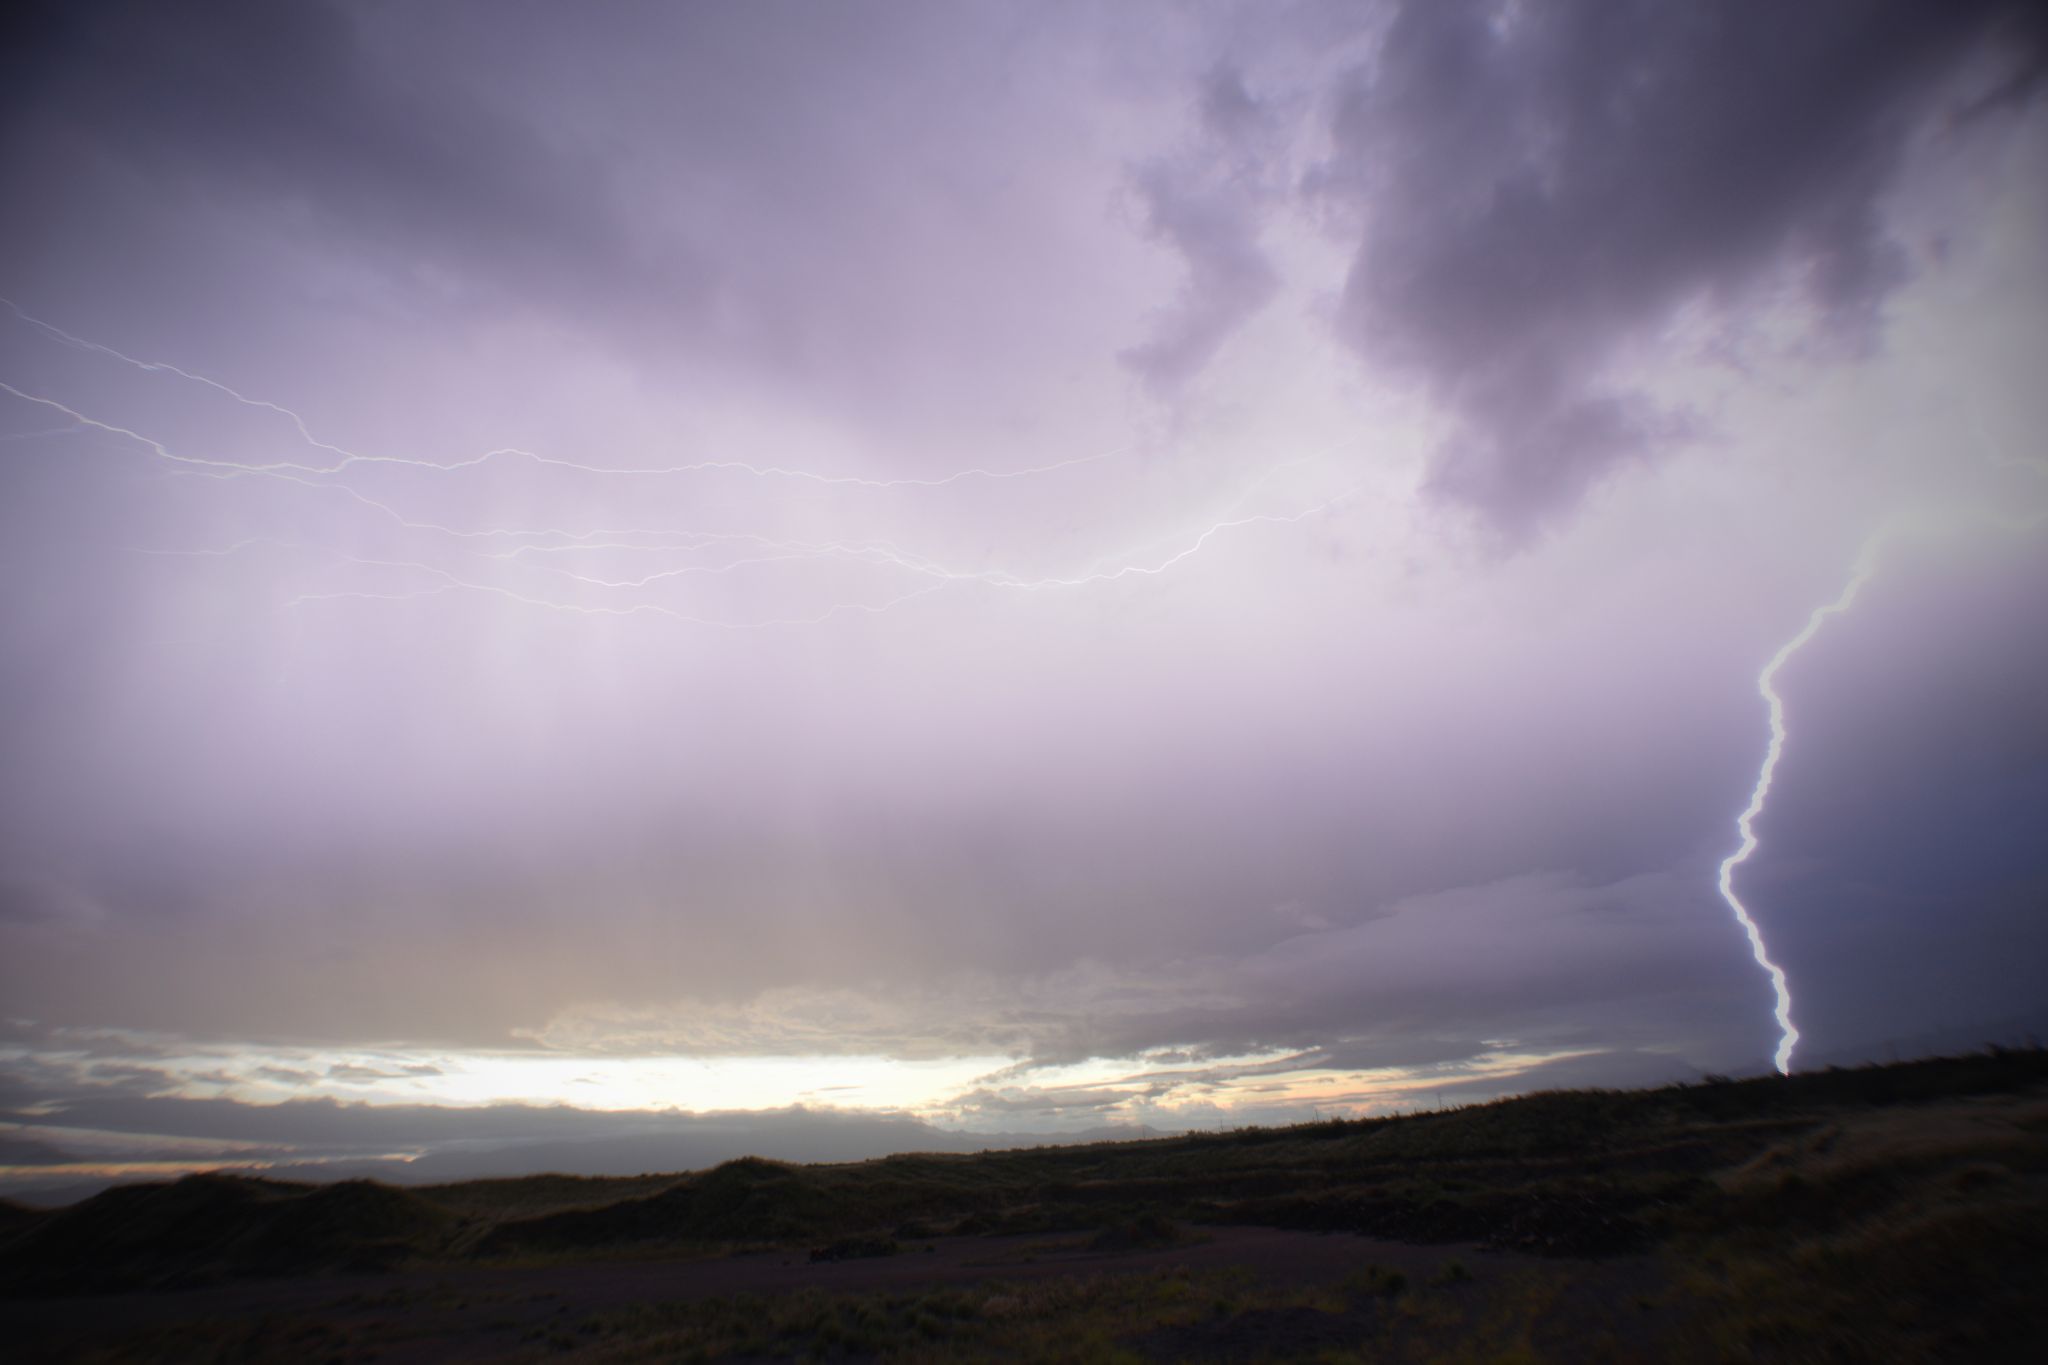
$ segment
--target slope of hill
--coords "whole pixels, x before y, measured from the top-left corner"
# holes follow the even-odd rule
[[[204,1173],[169,1183],[114,1187],[73,1206],[18,1221],[14,1235],[0,1246],[0,1269],[9,1293],[91,1292],[188,1286],[234,1276],[385,1268],[445,1249],[457,1219],[445,1209],[404,1191],[360,1180],[316,1186]]]
[[[2033,1291],[2048,1242],[2048,1052],[2030,1048],[1914,1063],[1627,1092],[1555,1092],[1438,1113],[971,1155],[909,1154],[856,1163],[804,1166],[746,1158],[687,1175],[615,1179],[540,1176],[403,1190],[362,1181],[319,1186],[215,1175],[114,1189],[53,1213],[9,1207],[0,1221],[0,1294],[41,1305],[44,1354],[65,1355],[68,1301],[104,1335],[125,1311],[153,1319],[204,1310],[207,1292],[115,1301],[110,1291],[280,1283],[283,1303],[313,1303],[358,1281],[303,1277],[381,1271],[381,1293],[413,1283],[540,1284],[592,1307],[591,1332],[615,1345],[641,1336],[712,1356],[800,1354],[826,1309],[780,1296],[792,1286],[834,1284],[860,1301],[1025,1273],[1080,1283],[1194,1262],[1227,1264],[1245,1246],[1303,1280],[1293,1299],[1265,1279],[1250,1300],[1295,1325],[1243,1355],[1290,1359],[1290,1346],[1360,1332],[1383,1353],[1444,1351],[1522,1312],[1526,1354],[1598,1359],[1564,1349],[1591,1330],[1624,1358],[1654,1336],[1659,1354],[1704,1359],[2029,1359],[2048,1339],[2048,1312]],[[1093,1322],[1079,1303],[1121,1303],[1106,1341],[1176,1343],[1166,1356],[1204,1355],[1181,1298],[1051,1298],[1033,1326],[986,1314],[945,1329],[954,1358],[1025,1350],[1037,1331],[1055,1359],[1060,1315]],[[1403,1314],[1429,1303],[1443,1330],[1434,1337],[1387,1308],[1396,1278],[1350,1279],[1351,1294],[1303,1287],[1357,1258],[1337,1245],[1259,1227],[1379,1238],[1383,1262],[1434,1245],[1430,1287],[1412,1286]],[[733,1285],[775,1297],[728,1317],[605,1310],[639,1264],[667,1301]],[[862,1356],[910,1355],[924,1337],[881,1328]],[[1623,1283],[1643,1305],[1635,1319],[1610,1301]],[[123,1358],[153,1358],[146,1333]],[[615,1269],[593,1280],[578,1267],[596,1261]],[[1525,1287],[1549,1283],[1540,1313]],[[272,1358],[244,1342],[236,1358]]]

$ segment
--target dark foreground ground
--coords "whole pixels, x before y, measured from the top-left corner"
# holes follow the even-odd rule
[[[397,1363],[452,1360],[893,1359],[1437,1359],[1458,1342],[1491,1358],[1515,1346],[1542,1346],[1564,1360],[1646,1359],[1680,1320],[1657,1267],[1645,1256],[1557,1264],[1469,1247],[1418,1247],[1345,1235],[1232,1226],[1183,1247],[1102,1252],[1082,1238],[948,1238],[896,1256],[821,1263],[768,1251],[708,1260],[452,1268],[434,1273],[302,1278],[9,1306],[24,1359],[372,1360]],[[1620,1302],[1630,1310],[1609,1323],[1604,1305]]]
[[[1436,1114],[1091,1146],[799,1167],[748,1159],[689,1175],[614,1181],[548,1177],[406,1189],[356,1182],[317,1187],[217,1175],[113,1190],[60,1211],[6,1210],[0,1225],[0,1358],[43,1361],[840,1360],[1949,1361],[2048,1360],[2048,1054],[2032,1049],[1879,1068],[1631,1092],[1560,1092]]]

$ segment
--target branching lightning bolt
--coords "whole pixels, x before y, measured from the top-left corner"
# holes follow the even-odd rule
[[[720,546],[719,562],[689,562],[626,575],[597,573],[552,562],[536,565],[566,586],[615,594],[634,593],[690,577],[718,577],[753,566],[826,559],[896,569],[925,581],[877,602],[842,601],[816,611],[732,621],[637,598],[617,605],[559,600],[552,594],[521,589],[412,557],[362,557],[340,549],[253,535],[217,550],[131,547],[141,554],[224,559],[263,545],[300,550],[340,566],[396,571],[428,579],[417,588],[306,590],[288,596],[286,607],[332,600],[405,601],[451,593],[487,595],[537,609],[609,617],[655,615],[693,624],[729,628],[815,624],[843,612],[880,613],[959,583],[998,590],[1051,591],[1163,574],[1198,553],[1225,532],[1260,524],[1289,525],[1333,508],[1357,491],[1349,490],[1288,511],[1244,511],[1252,496],[1281,472],[1316,458],[1305,454],[1267,468],[1206,522],[1094,561],[1066,574],[1029,574],[1003,568],[957,568],[884,539],[799,540],[742,531],[653,527],[455,526],[404,509],[403,500],[372,496],[346,481],[351,472],[375,466],[451,475],[510,458],[587,475],[641,479],[732,472],[757,477],[872,489],[938,489],[970,479],[1000,481],[1047,475],[1106,460],[1124,452],[1114,450],[1015,469],[966,468],[939,476],[877,478],[718,458],[651,468],[590,464],[508,447],[449,462],[362,454],[319,438],[299,412],[167,362],[142,360],[33,317],[7,299],[0,299],[19,319],[50,340],[144,373],[171,375],[288,421],[300,442],[332,458],[323,463],[292,459],[236,460],[176,451],[163,439],[1,380],[0,393],[59,415],[70,424],[19,437],[93,430],[132,443],[168,467],[168,474],[222,481],[256,480],[293,485],[371,511],[401,531],[445,537],[466,560],[505,563],[529,554],[555,556],[568,551],[629,551],[692,555]]]
[[[516,447],[501,447],[462,459],[443,462],[391,455],[358,453],[317,438],[299,412],[278,403],[248,396],[227,384],[167,362],[144,360],[79,336],[26,312],[10,299],[0,299],[17,317],[66,346],[106,357],[145,373],[167,373],[211,389],[244,406],[270,412],[288,419],[306,445],[337,457],[333,464],[311,465],[290,461],[249,464],[172,455],[158,448],[165,458],[253,473],[333,474],[355,465],[390,465],[442,472],[462,471],[504,459],[521,459],[537,465],[602,476],[655,477],[711,472],[738,472],[752,477],[803,480],[823,485],[874,488],[940,488],[968,480],[1008,481],[1050,473],[1105,461],[1127,452],[1123,447],[1025,468],[1001,470],[973,467],[934,477],[874,477],[846,474],[831,474],[781,465],[759,465],[736,459],[710,459],[658,467],[609,466],[559,458]],[[127,435],[135,433],[84,418],[57,403],[0,384],[18,397],[63,410],[82,423]]]

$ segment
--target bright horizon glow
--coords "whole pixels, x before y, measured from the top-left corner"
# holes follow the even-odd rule
[[[912,1115],[954,1131],[1002,1131],[1000,1120],[966,1118],[958,1106],[973,1091],[1001,1093],[1013,1083],[1030,1092],[1135,1087],[1159,1091],[1130,1112],[1102,1113],[1096,1124],[1165,1121],[1184,1111],[1201,1127],[1246,1077],[1257,1078],[1262,1106],[1372,1115],[1426,1102],[1448,1082],[1426,1067],[1333,1068],[1309,1063],[1289,1071],[1270,1069],[1296,1054],[1270,1050],[1186,1064],[1139,1055],[1020,1067],[1014,1058],[990,1055],[907,1059],[877,1055],[635,1056],[532,1054],[393,1047],[368,1049],[196,1049],[156,1058],[179,1097],[270,1105],[303,1099],[369,1106],[566,1106],[588,1111],[712,1115],[805,1107]],[[1586,1053],[1523,1048],[1506,1042],[1472,1061],[1454,1080],[1511,1080],[1524,1069]],[[48,1053],[48,1060],[69,1059],[90,1074],[94,1062],[84,1053]]]

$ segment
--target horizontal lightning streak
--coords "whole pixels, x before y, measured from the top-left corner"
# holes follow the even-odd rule
[[[590,606],[528,595],[502,586],[471,581],[437,566],[410,561],[378,560],[341,555],[343,561],[363,567],[391,568],[425,573],[443,580],[435,586],[399,593],[350,590],[300,593],[283,604],[291,609],[311,602],[352,600],[403,601],[460,591],[495,596],[529,607],[570,614],[598,617],[627,617],[651,613],[689,624],[727,630],[751,630],[777,627],[818,625],[844,613],[876,614],[945,588],[945,583],[928,584],[878,603],[838,602],[815,613],[738,621],[695,615],[655,603],[637,603],[621,606]]]
[[[759,565],[831,558],[899,569],[932,581],[878,603],[838,603],[818,613],[736,622],[685,612],[660,603],[641,601],[615,605],[568,602],[465,576],[446,567],[408,559],[374,560],[328,550],[335,562],[424,574],[437,580],[432,586],[405,592],[341,590],[298,593],[286,605],[351,599],[397,601],[454,592],[482,593],[539,609],[597,616],[655,615],[721,628],[814,623],[844,612],[880,613],[956,583],[975,583],[998,590],[1049,591],[1163,574],[1205,549],[1220,533],[1257,524],[1290,524],[1329,509],[1355,494],[1355,488],[1293,512],[1232,515],[1275,475],[1314,457],[1300,456],[1269,468],[1239,492],[1218,518],[1200,530],[1162,537],[1117,555],[1099,557],[1076,574],[1031,576],[1001,569],[957,569],[886,540],[790,540],[749,533],[660,528],[460,527],[411,515],[393,502],[372,496],[337,477],[359,466],[399,466],[447,474],[510,458],[595,475],[642,478],[728,471],[828,485],[876,488],[939,488],[968,479],[1011,480],[1094,464],[1123,453],[1123,448],[1019,469],[966,468],[942,476],[876,478],[720,459],[649,468],[594,465],[507,447],[448,462],[363,454],[320,439],[295,410],[167,362],[144,360],[73,334],[0,298],[17,317],[59,343],[150,373],[169,374],[286,420],[307,446],[334,458],[324,465],[296,460],[243,461],[182,453],[139,430],[95,416],[59,400],[0,380],[0,391],[62,415],[70,423],[42,434],[91,430],[125,438],[172,467],[168,473],[224,480],[268,478],[346,499],[405,531],[431,534],[466,543],[524,541],[503,550],[465,550],[469,556],[498,560],[579,549],[700,550],[712,545],[744,547],[747,552],[724,563],[693,563],[620,578],[547,565],[569,582],[607,591],[632,591],[688,576],[716,576]],[[222,558],[262,545],[311,550],[320,548],[256,535],[222,548],[191,550],[131,547],[137,554]],[[644,537],[685,544],[644,545]]]
[[[174,463],[222,471],[221,477],[235,477],[235,472],[250,473],[266,473],[270,471],[234,463],[178,454],[157,441],[129,428],[91,417],[57,400],[24,391],[4,381],[0,381],[0,390],[27,402],[50,408],[63,414],[76,425],[128,438],[148,448],[160,458]]]
[[[1089,572],[1070,578],[1051,577],[1027,580],[1006,575],[995,577],[979,574],[966,576],[1001,587],[1029,590],[1039,590],[1081,587],[1131,576],[1157,576],[1200,552],[1214,537],[1225,531],[1257,524],[1293,524],[1332,509],[1358,492],[1359,488],[1351,488],[1293,513],[1261,513],[1216,522],[1200,532],[1185,548],[1152,565],[1128,563],[1113,569]]]
[[[601,536],[711,535],[715,534],[659,528],[601,528],[578,532],[546,527],[492,527],[470,530],[412,518],[391,505],[348,486],[305,477],[310,472],[306,467],[287,463],[256,465],[183,454],[136,430],[92,416],[55,399],[25,391],[0,380],[0,391],[64,414],[75,427],[85,427],[125,438],[146,448],[159,459],[181,467],[184,473],[220,479],[237,479],[248,476],[272,479],[324,492],[338,494],[380,513],[401,529],[429,532],[462,539],[553,538],[574,542]],[[741,534],[738,539],[759,539]]]
[[[791,546],[795,542],[774,542],[746,533],[715,533],[669,528],[594,528],[577,532],[555,527],[493,527],[466,529],[411,517],[395,507],[343,483],[322,481],[307,475],[325,472],[290,463],[251,464],[183,454],[134,429],[91,416],[56,399],[26,391],[0,380],[0,391],[64,414],[77,427],[89,428],[134,441],[162,460],[181,467],[181,472],[212,478],[237,479],[250,476],[271,479],[342,496],[379,513],[401,529],[434,533],[464,540],[523,538],[552,539],[573,544],[601,537],[642,536],[692,536],[749,541],[765,546]],[[1107,456],[1089,456],[1052,465],[993,476],[1006,478],[1096,461]],[[819,553],[845,553],[844,543],[830,543]],[[887,548],[880,543],[869,542],[878,552]],[[903,567],[912,567],[913,560],[905,557]],[[536,546],[531,549],[561,548],[553,546]],[[440,470],[458,466],[431,466]]]
[[[828,557],[848,558],[902,569],[939,581],[876,604],[842,603],[813,616],[778,617],[755,623],[734,623],[645,602],[621,606],[590,606],[560,602],[462,578],[436,566],[409,561],[371,561],[341,554],[343,562],[427,572],[447,580],[437,591],[474,591],[550,610],[614,616],[657,614],[696,624],[730,628],[737,625],[812,624],[843,611],[881,612],[955,582],[973,582],[1000,589],[1030,591],[1073,589],[1134,576],[1159,576],[1202,550],[1218,533],[1255,524],[1291,524],[1328,510],[1356,494],[1355,487],[1292,513],[1260,513],[1219,519],[1195,534],[1192,541],[1155,563],[1140,563],[1137,556],[1161,544],[1160,539],[1121,555],[1101,557],[1077,575],[1032,577],[1001,569],[959,570],[885,541],[788,542],[752,534],[642,528],[603,528],[577,532],[545,527],[494,527],[466,529],[416,518],[353,487],[313,476],[328,472],[289,462],[253,464],[183,454],[136,430],[92,416],[62,402],[0,381],[0,391],[62,413],[74,426],[98,430],[133,441],[186,474],[218,479],[267,478],[346,498],[377,513],[400,528],[468,540],[520,538],[551,539],[562,543],[524,545],[485,556],[492,558],[606,545],[599,537],[686,536],[699,543],[744,543],[766,552],[718,565],[691,565],[619,580],[557,569],[569,580],[604,589],[629,590],[692,574],[718,575],[751,565]],[[426,595],[341,591],[299,594],[286,604],[338,599],[403,600]],[[1301,455],[1267,469],[1232,500],[1233,509],[1277,475],[1315,457]],[[226,556],[258,543],[285,544],[268,537],[254,537],[212,552],[140,550],[144,553]],[[276,408],[262,400],[248,399],[204,377],[189,376],[253,405]],[[1045,472],[1105,457],[1091,456],[1017,472]],[[175,367],[129,360],[132,364],[186,374]],[[101,352],[108,349],[62,334],[76,344]]]
[[[783,465],[759,465],[736,459],[714,459],[656,467],[607,466],[559,458],[516,447],[502,447],[463,459],[443,462],[401,456],[361,454],[317,438],[299,413],[279,403],[247,396],[231,386],[167,362],[143,360],[76,335],[27,313],[11,300],[0,300],[19,318],[66,345],[113,359],[143,372],[171,374],[212,389],[245,406],[271,412],[287,419],[307,445],[338,457],[331,465],[311,465],[289,460],[264,463],[190,460],[194,463],[226,465],[253,473],[293,472],[330,475],[355,465],[391,465],[446,473],[475,468],[499,459],[521,459],[535,464],[602,476],[653,477],[712,472],[736,472],[759,478],[802,480],[822,485],[873,488],[938,488],[969,480],[1003,481],[1042,475],[1112,459],[1129,451],[1122,447],[1033,467],[1003,470],[973,467],[934,477],[874,477],[846,474],[829,474]],[[31,397],[9,387],[17,396]]]
[[[439,591],[464,590],[499,596],[524,605],[589,615],[622,616],[652,613],[695,624],[726,628],[816,624],[842,612],[879,613],[961,582],[974,582],[1001,589],[1035,591],[1078,588],[1131,576],[1157,576],[1202,551],[1213,538],[1226,531],[1259,524],[1293,524],[1332,509],[1358,491],[1354,488],[1292,513],[1260,513],[1215,522],[1197,533],[1188,545],[1155,564],[1129,564],[1080,576],[1030,579],[1000,571],[955,572],[907,559],[887,560],[940,580],[878,603],[840,603],[812,616],[772,618],[753,622],[733,622],[686,613],[651,602],[614,607],[581,605],[528,595],[499,585],[472,582],[441,567],[412,561],[378,560],[340,555],[346,562],[366,567],[394,568],[430,574],[444,581]],[[393,594],[341,591],[299,594],[285,605],[358,597],[389,601]],[[693,566],[704,573],[721,573],[761,558],[717,566]],[[572,573],[570,577],[605,587],[620,586]],[[652,576],[658,578],[690,571],[686,569]]]

